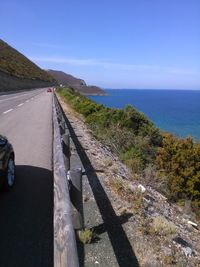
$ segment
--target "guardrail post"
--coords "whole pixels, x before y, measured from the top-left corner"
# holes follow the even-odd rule
[[[80,168],[76,169],[74,169],[69,171],[69,177],[71,181],[70,193],[70,197],[72,205],[72,212],[73,212],[72,216],[72,220],[74,228],[74,229],[79,230],[83,229],[84,228],[83,221],[83,211],[82,192],[82,169]]]
[[[66,133],[62,135],[62,145],[64,157],[64,161],[65,167],[67,171],[70,169],[70,155],[71,157],[70,148],[70,138],[68,133]]]
[[[57,116],[59,124],[61,121],[63,121],[63,116],[61,111],[60,110],[59,108],[57,111]]]
[[[65,134],[66,126],[66,125],[65,121],[61,120],[59,124],[60,132],[61,136]]]

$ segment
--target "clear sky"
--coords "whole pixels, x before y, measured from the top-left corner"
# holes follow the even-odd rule
[[[56,0],[0,0],[0,38],[7,42],[32,60],[42,68],[60,70],[84,79],[89,84],[94,84],[106,88],[155,88],[176,89],[200,89],[200,0]]]

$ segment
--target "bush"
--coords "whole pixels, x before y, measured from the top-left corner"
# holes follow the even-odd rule
[[[195,205],[200,207],[200,145],[198,142],[197,144],[193,142],[192,138],[181,139],[174,136],[170,134],[165,134],[163,141],[163,147],[159,148],[157,157],[156,162],[161,175],[166,180],[166,184],[168,189],[168,198],[175,201],[182,199],[191,199]]]
[[[133,147],[123,153],[121,153],[121,158],[126,165],[134,172],[138,173],[142,171],[144,167],[144,164],[141,153],[141,149],[139,148]]]

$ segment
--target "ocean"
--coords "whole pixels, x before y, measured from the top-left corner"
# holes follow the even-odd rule
[[[170,132],[180,137],[184,137],[191,136],[196,140],[200,140],[200,91],[196,90],[164,90],[122,89],[106,89],[107,96],[90,96],[88,97],[98,103],[102,104],[109,107],[118,108],[122,108],[129,104],[133,105],[136,109],[142,112],[159,128],[164,131]]]

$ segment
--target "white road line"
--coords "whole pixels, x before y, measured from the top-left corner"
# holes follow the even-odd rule
[[[17,95],[11,96],[7,98],[0,99],[0,102],[11,100],[16,98],[20,98],[19,97],[27,95],[28,93],[24,94],[22,94],[15,96]]]
[[[16,97],[12,97],[4,99],[0,99],[0,103],[1,102],[14,99],[20,97],[18,96],[14,96]]]
[[[19,107],[23,105],[25,104],[23,103],[22,103],[17,106]]]
[[[28,103],[30,101],[28,100],[24,101]]]
[[[5,114],[12,111],[14,109],[10,109],[4,112],[2,113]]]

